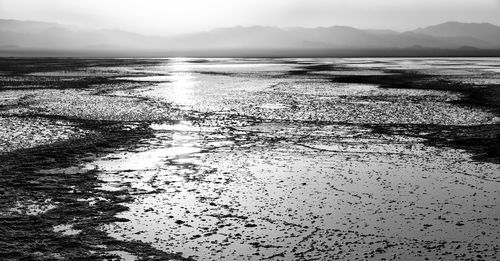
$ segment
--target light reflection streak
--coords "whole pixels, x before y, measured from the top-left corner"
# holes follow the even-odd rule
[[[196,77],[194,75],[191,71],[190,63],[186,63],[187,59],[181,58],[175,58],[166,68],[167,72],[170,73],[169,79],[171,82],[165,84],[164,88],[159,91],[161,96],[166,96],[170,97],[172,102],[177,105],[184,106],[191,106],[195,103],[193,101],[195,89],[197,85]]]

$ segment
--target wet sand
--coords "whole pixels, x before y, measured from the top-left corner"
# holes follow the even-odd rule
[[[0,59],[0,130],[1,159],[0,220],[1,224],[0,255],[9,259],[62,260],[66,259],[179,260],[469,260],[499,260],[499,205],[500,158],[498,154],[500,59],[381,59]]]

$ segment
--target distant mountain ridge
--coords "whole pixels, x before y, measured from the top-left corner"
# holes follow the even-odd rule
[[[382,49],[386,48],[411,49],[424,49],[428,48],[468,50],[477,49],[500,49],[500,27],[489,23],[471,23],[449,22],[405,32],[398,32],[390,30],[361,29],[345,26],[339,26],[308,28],[297,27],[291,28],[284,28],[263,26],[219,28],[211,31],[167,37],[149,36],[118,30],[99,30],[46,22],[10,20],[0,19],[0,49],[13,49],[20,50],[24,49],[99,50],[103,51],[112,49],[133,50],[172,50],[251,49],[315,49],[319,48],[344,49]]]
[[[450,22],[446,22],[441,24],[424,28],[420,28],[413,31],[413,32],[425,34],[430,36],[439,37],[468,37],[477,39],[486,42],[493,44],[500,44],[500,27],[494,25],[489,23],[468,23]]]

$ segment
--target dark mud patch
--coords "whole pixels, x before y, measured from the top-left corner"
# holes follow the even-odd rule
[[[62,71],[73,71],[95,66],[104,67],[131,66],[129,65],[142,66],[150,66],[160,64],[166,60],[138,59],[90,59],[68,58],[0,58],[0,70],[8,76],[20,76],[31,73]]]
[[[493,109],[498,116],[500,103],[500,85],[476,85],[454,81],[439,76],[423,74],[417,71],[391,70],[385,70],[388,74],[384,75],[370,76],[347,76],[335,77],[330,80],[335,82],[350,83],[377,84],[380,88],[414,89],[429,90],[448,91],[461,93],[464,97],[459,101],[454,101],[460,104],[471,104],[477,106],[485,107],[488,109]]]
[[[115,59],[78,59],[74,58],[48,59],[12,59],[4,58],[0,60],[0,70],[3,74],[0,77],[0,91],[9,91],[20,90],[24,91],[35,90],[64,90],[68,89],[79,90],[85,90],[91,88],[96,88],[106,90],[112,87],[115,88],[134,84],[135,82],[125,78],[129,77],[148,76],[160,76],[164,73],[146,70],[165,62],[165,60]],[[130,70],[133,66],[134,70]]]
[[[480,108],[493,113],[498,117],[500,114],[500,86],[496,85],[486,85],[480,86],[469,84],[456,82],[436,76],[424,74],[414,71],[387,70],[392,74],[375,76],[351,76],[335,77],[330,80],[335,82],[350,83],[377,84],[380,88],[403,89],[413,89],[447,91],[460,93],[463,96],[458,100],[448,102],[463,106],[471,106]],[[500,143],[500,127],[498,123],[469,126],[429,125],[399,125],[395,124],[374,126],[374,129],[389,134],[403,133],[410,136],[426,138],[428,140],[427,144],[437,146],[445,146],[462,149],[472,152],[475,160],[497,163],[500,162],[500,154],[498,150]]]
[[[207,75],[224,76],[235,76],[239,75],[238,73],[224,72],[208,71],[194,71],[194,73],[202,74]]]
[[[479,125],[474,126],[440,125],[416,124],[388,124],[368,125],[365,127],[370,127],[377,133],[392,135],[403,135],[411,137],[422,138],[426,140],[423,144],[441,147],[445,146],[465,150],[473,154],[472,159],[483,162],[500,163],[500,151],[497,149],[500,148],[500,124]]]
[[[355,69],[354,68],[350,68],[339,64],[305,64],[307,65],[302,64],[301,66],[297,67],[297,69],[289,71],[288,74],[294,76],[308,75],[309,74],[314,72],[335,71],[355,71]]]
[[[0,83],[3,87],[0,88],[0,90],[41,90],[52,89],[56,90],[61,89],[85,89],[97,85],[116,85],[128,83],[130,81],[122,80],[111,79],[108,77],[52,77],[32,76],[30,77],[22,77],[22,79],[14,79],[12,78],[0,79]]]
[[[480,106],[486,106],[498,116],[500,113],[500,85],[485,85],[478,88],[470,88],[465,91],[466,95],[462,101],[464,103],[468,102],[468,103]]]
[[[49,145],[16,151],[0,155],[0,182],[2,186],[0,190],[0,229],[2,236],[0,240],[0,256],[7,260],[98,260],[119,258],[119,254],[130,253],[139,260],[165,260],[170,259],[185,260],[180,255],[167,253],[155,249],[144,243],[122,241],[111,238],[98,228],[105,223],[127,221],[114,216],[128,208],[119,204],[132,200],[127,192],[121,191],[112,192],[99,190],[98,170],[86,169],[75,167],[92,160],[98,155],[104,155],[111,151],[132,149],[141,139],[151,136],[151,131],[145,124],[139,123],[127,127],[122,124],[88,121],[80,121],[81,128],[91,129],[100,134],[82,139],[70,140]],[[53,206],[33,213],[12,210],[27,202],[33,205],[49,203]],[[61,229],[59,225],[65,225],[67,229]]]

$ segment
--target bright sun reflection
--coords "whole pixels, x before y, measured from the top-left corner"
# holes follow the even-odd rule
[[[178,105],[185,106],[190,106],[194,104],[193,97],[194,99],[194,91],[197,84],[196,78],[190,71],[190,64],[186,62],[186,59],[180,58],[175,58],[172,62],[167,68],[168,72],[172,75],[168,78],[171,82],[166,84],[165,88],[163,91],[165,96],[170,97],[172,102]]]

